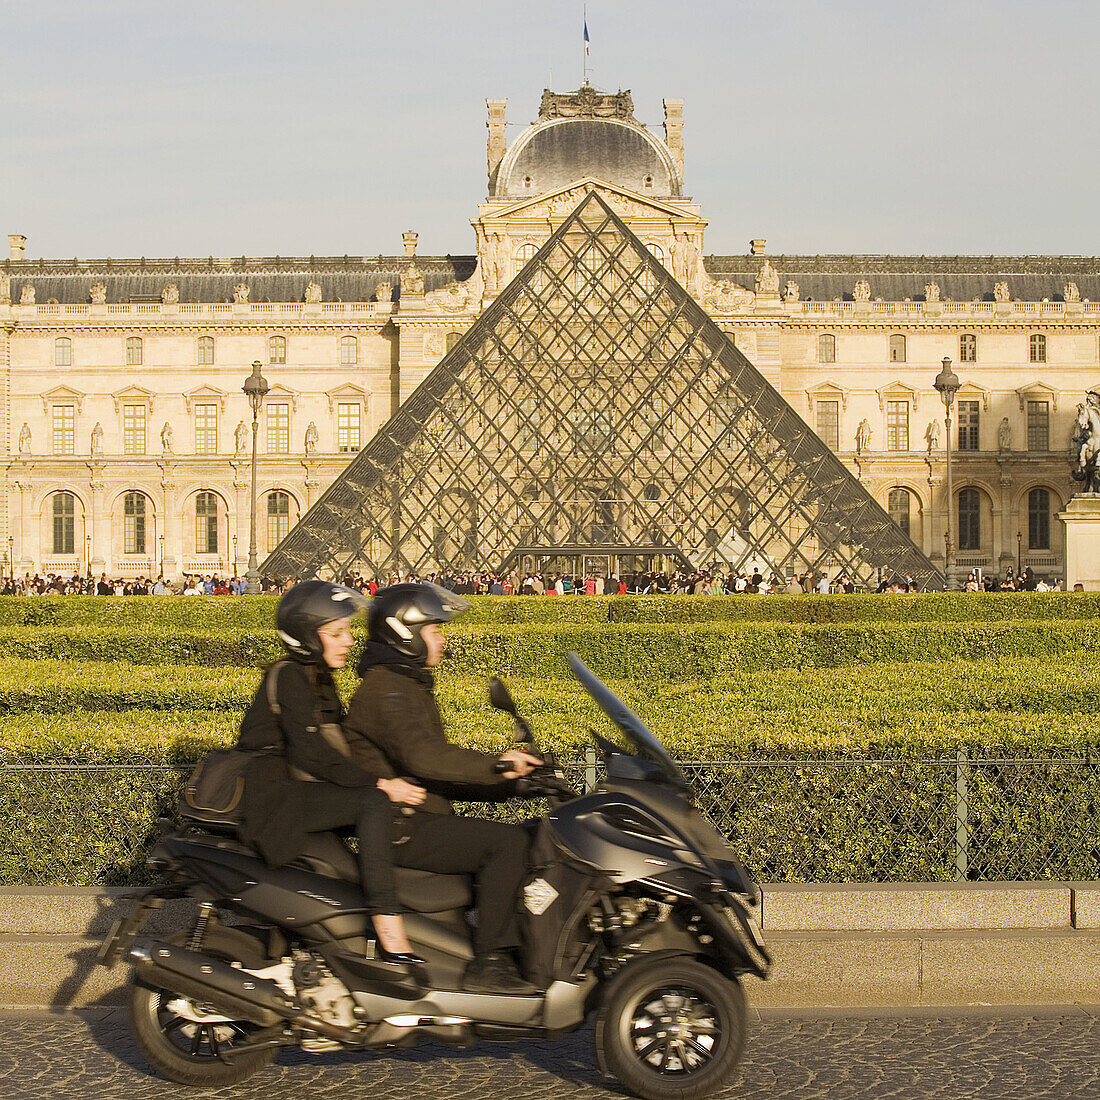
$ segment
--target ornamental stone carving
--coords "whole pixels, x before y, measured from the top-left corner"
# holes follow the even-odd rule
[[[779,290],[779,275],[775,268],[771,265],[769,260],[765,260],[764,264],[758,271],[755,282],[756,293],[766,295],[777,295]]]
[[[939,302],[941,299],[941,291],[939,286],[936,282],[932,282],[924,286],[925,296],[926,302]]]
[[[414,258],[409,266],[402,272],[400,284],[402,296],[415,295],[424,295],[424,277],[416,263]]]
[[[160,434],[162,449],[162,454],[167,455],[172,454],[173,434],[173,430],[170,423],[166,421],[162,427]]]
[[[872,430],[868,420],[865,418],[860,421],[855,434],[856,452],[861,454],[867,451],[870,446],[872,435]]]
[[[235,446],[235,454],[239,456],[244,454],[247,446],[249,430],[244,420],[240,420],[234,432]]]
[[[793,281],[788,281],[785,288],[784,296],[784,300],[788,302],[800,302],[800,288],[798,283]]]
[[[310,421],[305,432],[304,439],[304,449],[306,456],[310,456],[315,455],[319,441],[319,432],[315,422]]]
[[[379,282],[376,287],[376,298],[379,303],[387,303],[392,301],[393,286],[388,282]]]
[[[865,302],[870,300],[871,294],[870,283],[866,280],[858,280],[854,287],[853,296],[855,301]]]
[[[1009,287],[1007,282],[996,282],[994,289],[994,298],[996,302],[1005,303],[1010,300],[1010,294]]]
[[[233,294],[234,296],[234,303],[239,304],[247,304],[249,299],[249,285],[242,283],[238,283],[234,288]]]
[[[925,438],[927,445],[927,450],[929,454],[939,449],[941,436],[940,431],[940,424],[939,420],[934,418],[929,423],[925,432]]]
[[[1065,302],[1080,302],[1080,295],[1078,287],[1075,282],[1066,283],[1063,289],[1063,297]]]
[[[171,305],[178,304],[179,300],[179,292],[178,287],[174,284],[169,284],[163,288],[161,295],[162,304],[167,305]]]
[[[36,300],[36,292],[34,286],[30,284],[24,284],[21,291],[20,300],[20,305],[34,305]]]
[[[102,305],[106,303],[107,291],[106,283],[98,282],[91,286],[89,293],[91,304]]]
[[[1006,415],[999,424],[998,431],[998,447],[1000,451],[1006,451],[1011,450],[1012,443],[1011,436],[1011,425],[1008,417]]]
[[[425,354],[432,357],[441,356],[444,350],[444,337],[442,332],[438,330],[430,330],[425,337]]]
[[[310,282],[305,291],[304,299],[307,304],[316,304],[322,302],[322,291],[320,285],[314,282]]]
[[[702,303],[705,309],[716,312],[731,312],[750,307],[754,299],[754,295],[746,289],[727,280],[709,281],[702,297]]]
[[[24,422],[20,431],[18,442],[18,453],[22,456],[26,456],[31,454],[31,431],[28,423]]]
[[[101,423],[97,421],[94,426],[91,432],[90,443],[90,452],[93,457],[103,455],[103,439],[104,431]]]

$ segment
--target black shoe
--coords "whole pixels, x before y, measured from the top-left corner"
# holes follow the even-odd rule
[[[375,959],[382,962],[409,965],[426,965],[426,959],[412,953],[400,953],[387,951],[380,942],[376,940]]]
[[[521,994],[533,994],[537,991],[532,984],[523,979],[516,965],[509,956],[503,953],[488,953],[476,957],[467,967],[463,982],[463,990],[470,992]]]

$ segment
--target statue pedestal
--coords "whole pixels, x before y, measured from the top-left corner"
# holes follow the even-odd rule
[[[1066,546],[1065,553],[1065,589],[1071,592],[1076,584],[1082,584],[1085,591],[1100,591],[1100,493],[1080,493],[1073,496],[1064,512],[1058,513],[1058,517],[1065,525]]]

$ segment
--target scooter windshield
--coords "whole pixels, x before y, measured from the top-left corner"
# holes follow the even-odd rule
[[[687,789],[689,785],[684,775],[662,744],[631,710],[587,667],[575,652],[568,652],[568,659],[574,674],[606,714],[623,732],[640,754],[659,766],[667,779],[676,786]]]

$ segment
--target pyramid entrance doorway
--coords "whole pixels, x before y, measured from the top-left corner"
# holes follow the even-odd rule
[[[942,587],[942,576],[868,492],[594,190],[590,192],[267,558],[262,567],[267,575],[340,577],[356,571],[371,573],[521,569],[529,562],[567,561],[581,571],[596,561],[623,572],[675,567],[758,568],[785,576],[810,570],[845,574],[869,587],[883,574],[911,575],[921,587]]]

